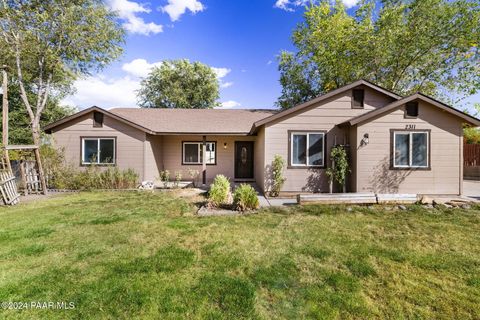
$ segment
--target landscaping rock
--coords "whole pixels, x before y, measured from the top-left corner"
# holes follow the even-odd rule
[[[153,181],[143,181],[138,188],[138,189],[143,190],[153,190],[155,186]]]
[[[471,205],[467,203],[464,204],[463,205],[462,203],[461,208],[466,210],[471,209]]]
[[[432,204],[428,203],[429,204],[425,204],[424,207],[424,208],[429,209],[433,209],[434,207]]]
[[[348,212],[352,212],[353,210],[351,207],[347,207],[346,209]]]
[[[420,199],[421,204],[432,204],[434,200],[432,197],[427,196],[423,196],[421,200]]]
[[[398,209],[403,210],[407,210],[407,207],[403,205],[399,205],[398,208]]]

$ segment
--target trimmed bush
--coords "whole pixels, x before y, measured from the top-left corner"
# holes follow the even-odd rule
[[[258,209],[259,205],[259,200],[257,194],[255,190],[251,185],[247,184],[242,184],[234,191],[234,204],[237,210],[242,211]]]
[[[214,180],[210,188],[208,196],[209,203],[214,206],[219,206],[228,202],[230,191],[230,183],[228,179],[223,175],[217,175]]]

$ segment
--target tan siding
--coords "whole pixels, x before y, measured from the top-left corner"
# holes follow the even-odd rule
[[[222,174],[226,176],[232,181],[234,180],[234,141],[255,141],[255,137],[251,136],[246,137],[242,136],[237,137],[233,136],[207,136],[207,141],[217,141],[217,165],[207,165],[207,181],[211,181],[218,174]],[[189,168],[199,170],[200,174],[203,166],[199,165],[182,165],[182,141],[202,141],[202,136],[163,136],[163,149],[162,156],[164,168],[170,170],[172,177],[175,171],[181,171],[184,176],[187,177]],[[224,143],[227,143],[227,149],[224,148]]]
[[[357,179],[358,191],[396,192],[404,193],[443,194],[461,194],[461,148],[462,128],[460,119],[425,103],[420,103],[419,110],[419,117],[415,119],[404,119],[404,112],[402,107],[387,114],[376,118],[367,123],[358,125],[356,145],[358,149],[357,156],[358,166]],[[420,170],[412,171],[390,169],[391,153],[390,129],[404,129],[410,124],[415,125],[415,130],[431,130],[431,150],[430,154],[431,160],[431,171]],[[369,142],[367,146],[360,147],[360,141],[365,133],[369,133]]]
[[[116,158],[118,167],[124,169],[130,168],[134,170],[139,174],[141,179],[143,179],[144,169],[144,149],[145,133],[107,116],[104,117],[104,123],[102,128],[93,128],[92,112],[65,124],[60,126],[52,133],[54,143],[56,147],[64,148],[67,161],[80,168],[81,146],[81,137],[116,137]]]
[[[257,135],[254,148],[255,152],[254,157],[255,155],[254,165],[255,175],[255,179],[257,184],[262,191],[266,190],[265,189],[265,175],[264,171],[265,165],[265,131],[263,127],[258,131]]]
[[[288,162],[288,131],[301,130],[323,130],[327,131],[327,156],[326,163],[329,164],[328,153],[335,142],[341,144],[346,143],[352,138],[349,133],[348,129],[339,129],[336,125],[341,123],[366,112],[385,105],[391,102],[391,98],[377,92],[369,88],[365,88],[365,109],[351,109],[351,92],[346,92],[333,97],[319,104],[314,105],[307,110],[303,110],[290,117],[278,120],[265,126],[265,164],[271,163],[275,154],[279,154]],[[314,191],[327,192],[329,188],[324,169],[310,169],[286,168],[285,173],[286,181],[282,191],[286,192],[293,191]]]
[[[154,181],[159,177],[159,172],[163,169],[162,146],[162,136],[157,136],[147,135],[147,139],[145,141],[145,157],[144,174],[145,180]]]

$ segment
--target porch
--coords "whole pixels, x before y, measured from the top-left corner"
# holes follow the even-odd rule
[[[256,168],[254,163],[261,163],[259,158],[262,154],[256,148],[256,136],[214,135],[148,135],[144,147],[144,154],[143,179],[154,181],[160,179],[160,172],[168,170],[170,182],[177,180],[194,182],[196,186],[209,185],[217,175],[221,174],[227,177],[232,182],[255,182],[258,170],[264,170],[260,167]]]

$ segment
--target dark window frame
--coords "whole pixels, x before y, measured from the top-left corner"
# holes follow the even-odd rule
[[[203,141],[182,141],[181,144],[181,161],[182,165],[187,166],[199,166],[203,165],[202,162],[198,163],[192,163],[184,162],[184,144],[198,144],[203,145]],[[213,163],[208,163],[205,165],[210,166],[216,166],[217,164],[218,150],[218,146],[217,141],[206,141],[207,145],[209,143],[213,143],[215,146],[215,153],[214,151],[215,157],[215,162]]]
[[[407,119],[414,119],[418,118],[419,114],[419,105],[418,101],[410,101],[405,104],[404,111],[404,118]],[[409,108],[411,107],[415,107],[416,109],[416,115],[409,115]]]
[[[410,170],[427,171],[431,171],[431,130],[429,129],[390,129],[390,170]],[[395,133],[427,133],[427,141],[428,145],[427,152],[427,167],[410,166],[406,167],[407,166],[398,167],[400,166],[395,166],[395,148],[394,141],[395,141],[394,137]]]
[[[80,166],[82,167],[93,166],[91,165],[98,166],[117,166],[117,154],[118,156],[117,147],[117,137],[115,136],[81,136],[80,139]],[[91,163],[85,162],[83,161],[84,155],[84,140],[103,140],[101,139],[108,140],[114,140],[114,147],[113,151],[114,155],[113,159],[113,163]]]
[[[326,130],[288,130],[288,142],[287,146],[288,152],[288,162],[287,169],[324,169],[327,167],[328,157],[326,152],[327,148],[327,139],[328,135]],[[319,133],[323,134],[323,165],[308,165],[308,154],[307,157],[307,165],[298,165],[292,163],[292,150],[293,146],[292,135],[297,133],[302,134],[319,134]],[[308,138],[307,140],[307,149],[308,147]]]
[[[363,89],[352,89],[351,104],[352,102],[351,107],[353,109],[364,109],[365,94],[365,90]],[[356,98],[357,97],[355,93],[357,92],[357,93],[361,93],[361,98],[359,102]],[[359,105],[356,104],[359,103]]]
[[[104,118],[104,114],[100,112],[96,111],[94,111],[93,114],[93,127],[96,128],[102,128],[103,126]],[[97,116],[99,117],[101,118],[97,118]]]

